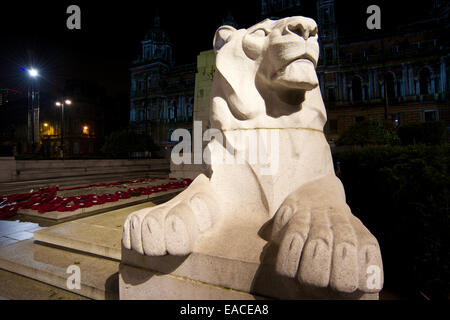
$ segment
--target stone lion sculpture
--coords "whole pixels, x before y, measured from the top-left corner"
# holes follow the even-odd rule
[[[214,48],[216,55],[216,70],[212,86],[210,124],[222,134],[223,139],[213,138],[207,147],[211,162],[209,174],[200,174],[187,189],[166,203],[132,213],[124,223],[123,247],[147,256],[176,255],[188,255],[194,250],[199,239],[207,234],[209,245],[219,247],[238,238],[244,243],[246,238],[254,236],[264,227],[271,226],[265,237],[277,248],[274,258],[275,269],[278,274],[294,279],[301,285],[331,289],[338,292],[349,293],[359,290],[364,293],[380,292],[383,278],[377,287],[370,284],[367,270],[374,268],[382,269],[382,260],[377,240],[351,212],[347,204],[342,183],[335,175],[330,149],[323,132],[326,114],[315,70],[319,56],[318,29],[314,20],[299,16],[275,20],[267,19],[247,29],[237,30],[229,26],[219,27],[214,38]],[[242,136],[255,133],[257,147],[262,147],[265,140],[260,138],[268,135],[276,138],[263,152],[275,153],[278,164],[277,170],[267,171],[268,163],[249,163],[249,151],[254,145]],[[244,162],[231,164],[218,161],[225,154],[231,158],[244,157]],[[229,246],[228,251],[240,250],[239,245]],[[240,232],[231,234],[237,228]]]

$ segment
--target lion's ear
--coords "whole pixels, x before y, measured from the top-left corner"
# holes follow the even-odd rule
[[[216,32],[214,37],[213,44],[214,50],[216,54],[229,40],[231,36],[232,33],[236,31],[236,29],[230,26],[224,25],[226,26],[221,26]]]

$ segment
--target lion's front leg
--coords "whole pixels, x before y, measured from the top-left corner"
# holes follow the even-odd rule
[[[329,286],[339,292],[351,293],[358,289],[364,292],[380,292],[383,283],[382,264],[380,249],[376,239],[358,219],[351,212],[345,201],[345,196],[341,182],[336,176],[330,175],[303,186],[289,196],[280,207],[274,218],[272,238],[279,246],[276,264],[276,269],[280,274],[291,277],[296,277],[300,283],[318,287],[325,287]]]
[[[220,208],[217,204],[217,200],[213,189],[208,178],[203,175],[199,175],[188,188],[167,203],[155,207],[147,208],[134,212],[128,216],[124,224],[122,242],[125,248],[134,250],[142,254],[154,256],[168,253],[174,255],[185,255],[191,253],[198,235],[213,227],[220,217]]]

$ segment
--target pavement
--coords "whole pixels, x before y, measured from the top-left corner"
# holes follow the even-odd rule
[[[33,238],[34,232],[38,230],[44,229],[46,227],[41,226],[37,223],[25,222],[18,220],[9,221],[5,220],[0,220],[0,247],[8,245],[16,242]]]
[[[87,298],[69,291],[64,290],[8,271],[0,269],[0,300],[87,300]],[[34,238],[34,231],[46,229],[46,227],[41,226],[37,223],[14,220],[10,221],[0,220],[0,248]]]
[[[89,300],[89,298],[49,285],[11,272],[0,269],[0,300]]]

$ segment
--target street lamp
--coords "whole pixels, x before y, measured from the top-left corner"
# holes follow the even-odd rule
[[[67,105],[71,105],[72,103],[72,101],[67,99],[62,102],[57,101],[55,104],[56,106],[61,107],[61,144],[60,148],[61,152],[61,158],[63,158],[64,154],[63,155],[64,150],[63,145],[63,132],[64,114],[64,106]]]
[[[28,70],[29,75],[33,78],[36,78],[39,74],[39,73],[36,69],[32,68]]]
[[[39,140],[39,92],[36,88],[36,79],[39,75],[39,71],[33,68],[27,69],[30,79],[30,83],[28,93],[28,140],[30,144],[31,142],[32,148],[32,152],[35,152],[36,141]]]

